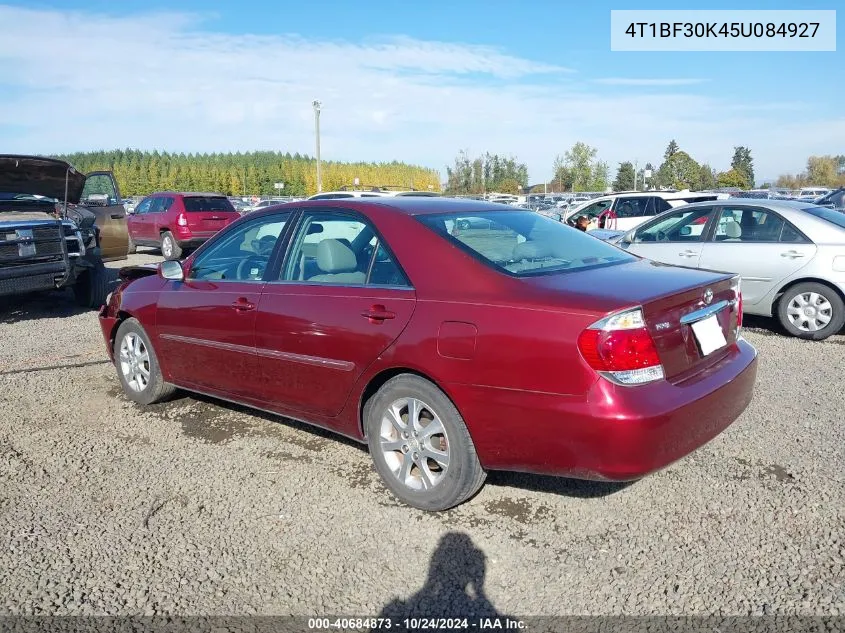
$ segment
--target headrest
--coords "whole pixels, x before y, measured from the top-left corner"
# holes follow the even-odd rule
[[[354,271],[357,267],[357,260],[352,250],[341,242],[335,239],[326,239],[319,242],[317,249],[317,264],[320,270],[326,273],[336,273]]]
[[[725,233],[728,239],[736,239],[740,238],[742,234],[742,230],[738,222],[731,220],[727,220],[725,227]]]
[[[547,243],[535,241],[526,241],[517,244],[514,248],[513,255],[514,260],[519,261],[527,259],[537,259],[552,256],[552,251],[551,246]]]

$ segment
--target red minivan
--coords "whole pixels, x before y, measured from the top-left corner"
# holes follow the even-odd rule
[[[195,249],[221,229],[240,217],[240,215],[226,196],[216,193],[169,192],[158,192],[147,197],[137,205],[133,214],[127,217],[129,236],[129,253],[134,253],[137,245],[159,247],[165,259],[174,260],[181,258],[185,252]]]

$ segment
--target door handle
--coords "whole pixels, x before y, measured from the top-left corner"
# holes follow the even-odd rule
[[[120,214],[111,214],[111,219],[122,219],[124,216]]]
[[[372,323],[377,323],[382,322],[387,319],[394,319],[396,315],[393,311],[389,311],[382,305],[373,305],[370,309],[361,313],[361,315],[367,318]]]
[[[239,298],[231,304],[232,308],[240,312],[249,311],[255,309],[255,304],[242,297],[243,298]]]
[[[782,258],[783,257],[787,257],[792,259],[799,258],[803,258],[805,255],[802,253],[792,250],[781,253]]]
[[[679,256],[684,257],[693,257],[699,254],[695,251],[690,250],[686,250],[679,253]]]

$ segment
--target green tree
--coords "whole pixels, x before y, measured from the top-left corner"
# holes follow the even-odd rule
[[[679,147],[676,141],[673,138],[668,145],[664,153],[664,162],[666,161],[675,154],[679,151]]]
[[[809,184],[819,186],[835,186],[838,180],[839,164],[838,157],[828,155],[824,156],[809,156],[807,163],[807,179]]]
[[[738,169],[733,168],[728,171],[719,173],[717,181],[719,187],[737,187],[743,189],[749,188],[749,185],[746,174]]]
[[[635,187],[635,179],[636,173],[633,165],[630,161],[626,161],[619,164],[616,176],[612,186],[615,191],[624,191],[633,190]]]
[[[604,191],[608,188],[609,182],[609,166],[607,162],[599,161],[595,163],[592,169],[591,178],[589,187],[591,191]]]
[[[680,150],[670,155],[660,168],[658,176],[661,185],[671,187],[677,189],[688,189],[694,187],[700,179],[700,167],[696,161],[689,156],[685,151]]]
[[[695,187],[698,191],[712,189],[717,186],[716,175],[713,169],[708,164],[701,164],[699,170],[699,176],[698,181]]]
[[[566,164],[565,158],[561,155],[557,155],[553,165],[554,174],[552,184],[557,191],[563,192],[572,190],[573,182],[573,174]]]
[[[572,176],[572,185],[574,191],[587,191],[593,176],[593,161],[598,151],[585,143],[579,141],[574,144],[570,150],[566,151],[564,158],[564,163],[569,170]]]
[[[731,164],[732,169],[738,171],[743,174],[747,183],[749,183],[749,187],[753,187],[755,182],[753,164],[753,159],[749,148],[742,146],[736,146]]]

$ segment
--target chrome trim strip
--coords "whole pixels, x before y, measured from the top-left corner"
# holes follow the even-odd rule
[[[725,300],[721,300],[721,301],[706,307],[691,312],[681,317],[680,322],[682,324],[690,324],[703,319],[722,310],[732,304],[732,302]]]
[[[343,371],[352,371],[356,365],[352,362],[298,354],[267,349],[257,349],[257,354],[262,357],[277,360],[283,360],[297,363],[336,369]]]
[[[355,366],[353,362],[299,354],[263,348],[255,348],[247,346],[213,341],[169,334],[161,334],[161,339],[190,344],[238,353],[256,355],[261,357],[335,369],[346,372],[354,370]]]

